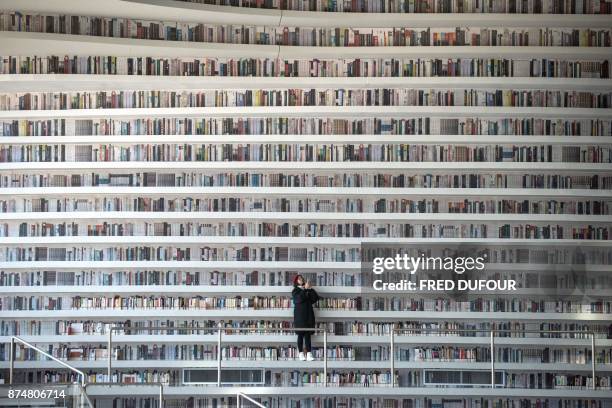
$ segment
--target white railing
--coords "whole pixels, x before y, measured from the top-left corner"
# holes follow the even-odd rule
[[[555,335],[569,334],[581,338],[591,338],[591,371],[592,381],[591,388],[596,390],[596,333],[592,331],[520,330],[496,330],[460,329],[453,330],[421,329],[416,329],[393,329],[388,333],[390,357],[389,362],[391,377],[390,386],[395,387],[395,352],[396,336],[454,334],[467,336],[486,335],[490,338],[489,346],[490,350],[490,388],[496,388],[495,373],[496,361],[495,357],[496,337],[515,334],[544,334]],[[234,333],[238,332],[279,333],[308,331],[322,334],[323,339],[323,386],[328,386],[328,354],[327,350],[328,340],[328,333],[322,328],[228,328],[222,327],[204,328],[195,326],[173,327],[134,327],[114,326],[109,329],[108,336],[108,363],[107,368],[109,382],[112,377],[113,347],[113,333],[119,331],[126,333],[144,331],[201,331],[217,333],[217,386],[221,386],[221,375],[223,367],[222,346],[230,342],[224,334],[228,332]],[[163,384],[159,382],[128,384],[110,382],[106,383],[87,383],[87,377],[84,372],[53,356],[41,349],[16,336],[12,336],[10,341],[9,358],[9,383],[13,385],[15,365],[15,349],[16,343],[20,343],[27,347],[32,349],[56,362],[63,367],[75,372],[79,377],[79,386],[81,390],[81,396],[93,408],[92,404],[86,392],[87,386],[110,386],[159,385],[159,408],[163,408],[164,402],[164,395]],[[250,400],[248,396],[242,394],[241,397]],[[144,340],[143,343],[155,342]]]
[[[226,328],[222,327],[208,328],[202,328],[194,326],[178,327],[130,327],[116,326],[110,328],[108,334],[108,357],[107,370],[108,378],[111,379],[112,369],[113,331],[120,331],[142,330],[151,331],[165,331],[184,330],[217,332],[217,386],[221,386],[222,356],[221,349],[223,342],[223,333],[228,331],[233,332],[247,332],[251,331],[266,332],[285,332],[290,331],[297,332],[301,331],[308,332],[315,332],[323,334],[323,364],[324,386],[327,386],[327,373],[328,369],[327,348],[327,332],[319,328]]]
[[[591,339],[591,365],[592,389],[596,389],[596,346],[595,341],[596,333],[592,331],[534,330],[511,330],[497,329],[489,330],[467,329],[446,330],[440,329],[394,329],[389,332],[389,364],[391,376],[391,386],[395,387],[395,334],[401,334],[405,335],[440,334],[446,333],[451,334],[487,334],[490,339],[489,345],[490,351],[490,388],[496,388],[495,375],[495,339],[501,334],[572,334]],[[108,334],[108,363],[107,368],[109,380],[111,378],[112,368],[113,332],[118,331],[202,331],[217,332],[217,386],[221,386],[222,358],[221,350],[225,339],[222,333],[229,332],[290,332],[309,331],[323,334],[323,386],[328,386],[328,374],[327,331],[319,328],[228,328],[222,327],[204,328],[195,326],[173,327],[130,327],[116,326],[110,328]]]
[[[17,342],[41,354],[75,373],[79,376],[80,380],[78,384],[80,392],[79,394],[80,398],[80,407],[83,407],[85,400],[90,408],[94,408],[93,404],[86,392],[86,376],[84,372],[57,358],[28,342],[16,336],[11,336],[9,354],[9,384],[13,385],[14,381],[15,347]]]

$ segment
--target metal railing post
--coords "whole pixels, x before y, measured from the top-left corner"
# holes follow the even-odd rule
[[[327,351],[327,331],[323,331],[323,361],[324,359],[323,373],[324,377],[323,382],[324,387],[327,387],[328,383],[327,374],[328,370]]]
[[[218,335],[217,344],[218,348],[217,357],[217,386],[220,387],[221,385],[221,370],[222,352],[221,348],[222,340],[222,331],[220,327],[218,329]]]
[[[592,384],[592,389],[596,390],[596,356],[595,351],[596,353],[595,342],[595,332],[591,333],[591,345],[592,359],[591,363],[592,379],[593,383]]]
[[[495,340],[494,342],[495,335],[494,330],[491,330],[490,335],[490,343],[491,365],[491,388],[495,388]]]
[[[161,382],[159,385],[159,408],[164,408],[164,400],[163,389],[163,385]]]
[[[391,378],[391,386],[395,388],[395,378],[394,371],[395,373],[394,354],[395,345],[394,342],[394,329],[392,328],[390,332],[390,354],[389,358],[390,362]]]
[[[107,370],[108,381],[111,382],[112,362],[112,341],[113,341],[112,337],[113,327],[109,327],[108,340],[107,351],[108,355]]]
[[[80,402],[80,407],[83,407],[85,404],[85,388],[86,384],[84,376],[81,377],[80,398],[79,396]]]
[[[10,343],[9,358],[10,362],[9,367],[9,384],[13,384],[14,379],[13,374],[14,376],[15,356],[15,341],[13,337],[11,337]]]

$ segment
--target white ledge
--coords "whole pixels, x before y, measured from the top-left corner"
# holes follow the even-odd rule
[[[228,24],[305,26],[336,27],[339,23],[345,26],[364,27],[442,27],[473,26],[478,25],[508,27],[552,27],[587,28],[610,27],[611,23],[607,15],[569,15],[548,14],[536,15],[484,13],[365,13],[317,12],[254,8],[223,6],[164,0],[106,0],[102,2],[84,2],[77,0],[56,0],[51,4],[34,0],[3,0],[3,8],[25,12],[46,13],[55,13],[115,17],[119,14],[115,10],[121,10],[121,16],[137,19]]]
[[[434,171],[438,173],[445,173],[452,169],[479,171],[494,171],[498,172],[513,171],[525,172],[529,171],[578,172],[612,172],[612,163],[584,163],[550,162],[436,162],[427,161],[419,162],[346,161],[342,162],[292,161],[101,161],[99,162],[22,162],[0,163],[0,171],[12,171],[37,170],[60,171],[64,174],[71,170],[107,170],[111,171],[130,170],[138,173],[151,169],[172,171],[183,170],[204,172],[209,171],[215,171],[226,172],[244,170],[259,171],[263,173],[271,173],[279,171],[303,171],[313,173],[336,171],[380,171],[396,173],[403,171]]]
[[[221,196],[229,194],[237,197],[256,196],[286,196],[297,197],[316,196],[329,197],[348,196],[371,197],[387,196],[392,197],[417,196],[422,197],[515,197],[540,197],[601,198],[608,198],[612,196],[612,190],[596,189],[549,189],[527,188],[391,188],[361,187],[139,187],[117,186],[95,186],[91,187],[42,187],[0,188],[0,195],[3,199],[16,196],[106,196],[154,196],[162,194],[173,197],[198,196]]]
[[[474,117],[495,118],[518,117],[553,118],[572,118],[576,119],[591,118],[603,119],[612,118],[612,108],[570,108],[536,107],[499,107],[477,106],[267,106],[263,107],[243,106],[233,106],[231,107],[193,107],[171,108],[126,108],[92,109],[38,110],[26,110],[0,111],[0,119],[10,119],[109,118],[188,117],[336,117],[344,118],[367,117],[388,118],[410,116],[440,118],[453,118]]]
[[[325,271],[345,271],[349,273],[359,273],[361,268],[361,262],[281,261],[11,261],[7,262],[0,262],[0,270],[31,270],[35,271],[55,269],[80,271],[81,270],[151,270],[152,268],[184,270],[197,269],[203,271],[244,271],[251,270],[282,271],[288,270]],[[574,265],[564,264],[488,263],[487,270],[516,271],[548,271],[552,268],[556,271],[574,271]],[[612,267],[608,265],[594,265],[579,266],[586,270],[596,272],[610,272]]]
[[[294,312],[290,309],[152,309],[99,309],[16,311],[2,311],[3,316],[7,319],[36,319],[47,320],[84,318],[89,319],[113,319],[118,320],[145,318],[169,318],[220,319],[256,319],[287,320],[292,318]],[[387,321],[410,320],[417,319],[451,321],[470,321],[479,320],[483,321],[498,320],[533,322],[556,321],[584,321],[608,323],[612,318],[612,314],[595,313],[501,312],[464,312],[446,311],[442,312],[420,311],[365,311],[341,310],[325,310],[317,309],[316,313],[319,320],[366,320]]]
[[[388,221],[394,222],[413,221],[452,221],[457,222],[470,221],[525,222],[523,221],[567,223],[576,222],[612,223],[611,215],[581,215],[559,214],[508,214],[452,213],[443,212],[437,213],[402,213],[340,212],[333,213],[311,212],[211,212],[205,211],[183,212],[146,212],[124,211],[72,211],[70,212],[30,212],[0,213],[0,220],[7,221],[25,221],[30,222],[60,220],[85,221],[94,222],[112,220],[124,221],[159,220],[172,222],[193,221],[250,221],[254,222],[263,221],[300,221],[321,222],[334,221],[367,222]]]
[[[104,91],[115,89],[148,90],[235,89],[321,88],[410,88],[443,89],[453,88],[460,89],[570,89],[600,91],[612,89],[612,79],[578,78],[506,77],[256,77],[255,81],[253,77],[205,76],[166,76],[83,74],[0,74],[0,83],[4,92],[30,92]]]
[[[191,295],[206,296],[231,295],[264,295],[290,296],[293,286],[255,286],[233,285],[114,285],[76,285],[72,286],[58,285],[50,285],[48,286],[0,286],[0,294],[7,295],[44,295],[48,296],[55,295],[120,295],[141,294],[158,295],[162,293],[166,295],[176,295],[187,296]],[[586,290],[576,289],[546,288],[528,288],[526,289],[518,289],[509,293],[503,293],[492,291],[478,291],[478,295],[485,297],[489,296],[506,297],[511,296],[531,299],[558,297],[578,297],[583,298]],[[319,286],[316,291],[325,295],[363,295],[363,288],[359,286]],[[592,298],[612,298],[612,289],[588,289],[588,296]],[[417,298],[430,297],[439,294],[433,291],[420,291],[410,296]],[[396,296],[396,293],[380,292],[376,296]]]
[[[199,360],[180,360],[113,360],[112,365],[113,370],[132,370],[136,368],[145,368],[154,369],[161,368],[170,369],[193,368],[217,368],[217,359]],[[294,369],[298,363],[303,371],[322,371],[322,360],[318,359],[311,362],[302,362],[297,359],[261,360],[231,359],[222,361],[222,369],[239,368]],[[519,371],[530,372],[567,372],[590,373],[592,368],[590,364],[544,363],[516,363],[496,362],[495,369],[513,372]],[[394,367],[398,369],[412,369],[417,370],[428,369],[461,370],[486,370],[490,369],[491,362],[453,361],[402,361],[396,360]],[[388,360],[372,361],[338,360],[328,359],[328,368],[332,370],[376,369],[388,370],[390,364]],[[101,358],[97,360],[64,360],[74,367],[89,370],[99,370],[107,368],[108,360]],[[15,361],[15,369],[57,369],[57,362],[38,360],[36,361]],[[610,366],[605,364],[597,364],[596,368],[598,372],[605,372],[612,371]],[[9,362],[0,362],[0,368],[9,369]]]
[[[114,145],[128,145],[140,143],[148,144],[159,143],[211,143],[234,144],[274,143],[303,144],[311,143],[332,144],[344,143],[351,144],[369,143],[376,144],[398,144],[402,143],[413,144],[435,144],[442,143],[476,145],[531,145],[541,144],[564,145],[612,145],[612,136],[553,136],[531,135],[387,135],[368,134],[358,135],[313,135],[309,134],[287,135],[260,135],[243,134],[239,135],[101,135],[89,136],[85,135],[69,136],[6,136],[0,137],[0,145],[71,144],[97,145],[110,142]]]
[[[53,237],[0,237],[0,245],[23,245],[34,244],[55,246],[53,245],[73,244],[102,246],[106,244],[132,244],[195,245],[199,247],[207,245],[223,245],[228,246],[235,245],[241,247],[248,245],[268,245],[273,244],[283,246],[303,245],[316,247],[329,245],[336,246],[358,246],[366,243],[435,244],[439,245],[460,243],[467,244],[478,244],[482,243],[527,246],[535,245],[597,247],[610,247],[610,240],[553,239],[480,238],[379,238],[365,237],[361,238],[329,237],[270,237],[248,236],[55,236]]]

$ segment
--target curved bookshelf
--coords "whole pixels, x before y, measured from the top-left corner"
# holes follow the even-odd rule
[[[121,360],[113,362],[113,369],[124,370],[138,368],[217,368],[217,360],[180,360],[176,361],[170,360],[149,361],[145,360]],[[529,363],[506,363],[500,362],[496,364],[496,369],[512,372],[526,372],[546,370],[552,372],[567,372],[590,373],[592,368],[590,364]],[[435,362],[411,362],[397,361],[394,366],[398,369],[410,369],[421,370],[425,369],[478,370],[485,370],[490,369],[490,362],[445,361]],[[223,368],[257,368],[282,369],[293,369],[299,360],[295,359],[273,361],[223,360]],[[388,369],[389,361],[339,361],[329,360],[328,369],[362,370],[367,369]],[[70,364],[79,369],[96,370],[102,370],[107,368],[107,363],[105,359],[87,361],[69,360]],[[55,362],[37,361],[17,361],[14,366],[18,369],[52,369],[56,367]],[[321,370],[321,360],[311,362],[300,362],[302,370]],[[597,366],[599,372],[612,371],[611,367],[605,363]],[[8,363],[0,362],[0,368],[8,368]]]
[[[412,331],[393,334],[394,350],[461,346],[487,351],[490,330],[508,330],[518,337],[495,337],[495,345],[527,355],[493,362],[502,375],[576,375],[581,381],[610,381],[610,289],[604,285],[612,268],[610,239],[507,239],[520,233],[492,231],[500,226],[544,228],[544,222],[566,230],[537,236],[609,238],[612,166],[610,47],[406,46],[405,47],[312,47],[167,41],[35,32],[1,32],[3,72],[39,72],[24,66],[28,56],[58,56],[40,61],[40,72],[60,72],[69,65],[95,62],[70,57],[119,56],[107,64],[162,64],[100,72],[163,72],[165,67],[160,61],[127,60],[139,56],[171,60],[167,72],[191,74],[220,70],[206,57],[264,64],[289,76],[156,76],[157,75],[0,74],[0,94],[11,94],[2,102],[16,104],[24,93],[160,90],[326,89],[551,90],[551,95],[577,99],[561,106],[607,106],[600,108],[489,107],[489,106],[232,106],[207,108],[0,110],[4,134],[54,134],[55,136],[0,136],[2,185],[91,185],[86,187],[0,187],[1,353],[6,354],[9,332],[66,354],[71,347],[106,352],[109,325],[199,325],[198,334],[113,334],[115,347],[217,345],[217,333],[200,333],[220,321],[236,326],[281,328],[293,320],[288,301],[292,273],[300,273],[331,284],[319,286],[320,293],[327,299],[317,310],[319,323],[325,323],[328,344],[338,349],[389,346],[389,331],[400,324]],[[109,0],[105,2],[6,0],[2,8],[27,14],[135,18],[150,22],[170,21],[259,27],[563,28],[562,33],[588,34],[585,29],[612,29],[610,15],[455,13],[353,13],[294,11],[201,4],[173,0]],[[353,398],[362,405],[402,408],[491,408],[473,401],[505,401],[523,407],[610,408],[610,389],[587,389],[585,385],[558,389],[418,386],[271,386],[275,373],[322,372],[322,361],[224,359],[222,367],[236,370],[263,370],[272,379],[263,386],[192,386],[184,384],[163,387],[166,398],[184,407],[189,396],[206,401],[189,407],[224,406],[238,390],[283,407],[304,400],[304,407],[347,407],[332,398]],[[448,297],[446,305],[394,303],[394,293],[367,298],[356,282],[362,243],[436,243],[494,246],[500,259],[488,265],[487,276],[520,276],[527,283],[511,294],[500,296],[503,308],[491,304],[494,292],[479,292],[481,306]],[[84,161],[88,147],[126,151],[136,144],[172,150],[172,144],[423,144],[556,149],[555,153],[579,154],[558,161]],[[418,177],[475,177],[474,182],[439,180],[430,185],[560,186],[559,188],[187,187],[200,182],[173,173],[306,173],[318,177],[366,176],[359,185],[395,185],[367,178],[379,173],[410,176],[411,182],[397,185],[429,185]],[[302,233],[304,224],[414,225],[433,221],[444,227],[486,224],[489,238],[348,238]],[[105,222],[116,225],[242,224],[255,228],[269,222],[297,227],[299,233],[255,233],[253,229],[239,235],[90,235],[85,229]],[[466,133],[502,133],[502,129],[539,135],[480,135],[418,134],[427,127],[382,120],[368,132],[417,134],[366,134],[357,119],[459,118]],[[217,360],[151,360],[125,356],[112,362],[117,373],[139,370],[173,372],[178,379],[183,368],[217,369]],[[393,369],[403,374],[463,370],[490,374],[491,362],[401,360],[397,353]],[[154,385],[87,385],[89,396],[126,408],[121,399],[157,397],[160,388]],[[384,200],[450,200],[439,204],[442,211],[450,211],[451,201],[485,202],[487,213],[402,212]],[[295,343],[295,334],[224,334],[224,346],[288,349]],[[390,361],[329,360],[329,372],[387,373]],[[528,362],[530,350],[568,351],[586,361]],[[440,59],[441,61],[384,69],[380,77],[349,77],[348,75],[379,74],[378,68],[358,64],[402,64],[409,59]],[[49,361],[17,361],[17,372],[57,372]],[[103,373],[107,367],[105,358],[66,360],[87,371]],[[245,198],[254,211],[217,210],[218,200]],[[538,287],[548,272],[555,271],[555,294],[545,298]],[[176,123],[186,118],[215,119],[213,132],[192,120],[182,133]],[[76,161],[61,161],[53,153],[86,145]],[[306,261],[307,255],[288,255],[279,250],[329,251],[312,258],[338,261]],[[268,250],[278,247],[278,259],[299,259],[294,261],[204,261],[199,259],[275,259]],[[51,236],[40,231],[70,223],[79,231]],[[311,60],[359,59],[361,61],[308,68]],[[111,175],[135,176],[128,182],[148,187],[112,186]],[[585,279],[594,289],[572,290],[566,278]],[[479,69],[478,77],[451,77],[450,70]],[[441,295],[429,290],[409,298],[425,302]],[[352,180],[312,182],[316,185],[354,185]],[[238,256],[234,251],[248,247],[258,256]],[[536,246],[555,254],[546,264]],[[475,68],[446,59],[492,59],[471,61]],[[498,206],[526,203],[519,213]],[[588,360],[589,347],[600,353],[592,366]],[[448,311],[448,310],[530,310],[529,312]],[[158,119],[153,127],[129,119]],[[476,330],[480,335],[458,335],[461,329]],[[451,236],[478,236],[452,230]],[[52,259],[106,259],[54,262]],[[188,300],[206,298],[197,308]],[[235,118],[259,118],[238,124]],[[442,132],[453,133],[454,128],[438,126]],[[313,336],[319,349],[324,336]],[[456,330],[439,336],[438,328]],[[311,211],[315,202],[326,212]],[[163,256],[144,253],[162,249]],[[197,61],[192,68],[176,68]]]
[[[44,269],[81,270],[85,269],[94,270],[123,270],[152,269],[156,268],[185,270],[196,269],[204,271],[263,270],[269,271],[284,270],[326,271],[331,269],[339,271],[359,271],[361,267],[361,262],[287,261],[30,261],[26,262],[14,261],[0,262],[0,268],[7,271],[12,270],[37,270]],[[543,264],[513,264],[503,263],[501,264],[488,264],[489,268],[493,270],[518,271],[548,271],[551,265]],[[610,267],[606,265],[589,265],[589,269],[596,272],[609,271]],[[551,264],[556,271],[567,271],[572,270],[573,266],[569,265]]]
[[[148,335],[130,335],[116,334],[112,337],[117,344],[134,344],[143,343],[150,340],[158,344],[171,343],[182,344],[195,343],[212,344],[217,343],[219,337],[215,334],[209,334],[187,335],[183,334],[161,335],[156,334]],[[489,336],[477,337],[470,337],[450,335],[446,336],[415,335],[411,336],[395,335],[394,340],[397,344],[416,345],[451,345],[455,344],[466,345],[481,345],[488,346],[490,342]],[[591,339],[551,338],[526,337],[522,338],[507,338],[501,337],[495,340],[498,345],[542,346],[546,345],[555,346],[570,346],[579,347],[589,346]],[[294,334],[275,335],[271,334],[253,335],[232,334],[225,336],[228,341],[234,344],[294,344]],[[364,345],[385,343],[389,341],[389,335],[328,335],[328,343],[333,344],[339,344],[353,342],[357,345]],[[103,334],[93,334],[91,335],[72,335],[68,337],[76,343],[104,343],[108,336]],[[47,335],[33,336],[23,336],[24,340],[49,344],[62,342],[67,336],[53,335]],[[600,346],[605,347],[612,346],[612,340],[598,338],[597,341]],[[322,342],[322,336],[316,335],[312,337],[316,343]],[[11,340],[5,336],[0,336],[0,341]]]
[[[90,91],[116,89],[142,90],[157,89],[189,90],[210,89],[267,89],[290,88],[380,88],[479,89],[572,89],[598,91],[612,90],[612,79],[586,78],[551,78],[511,77],[301,77],[259,77],[255,83],[251,77],[211,76],[197,77],[138,75],[72,74],[0,74],[0,83],[4,92],[17,92]]]
[[[203,116],[210,117],[311,117],[366,117],[373,116],[383,118],[411,115],[434,117],[504,117],[509,116],[547,118],[612,118],[612,109],[604,108],[595,109],[589,108],[515,107],[463,106],[285,106],[245,107],[234,106],[230,107],[149,108],[75,109],[58,110],[0,111],[0,119],[43,119],[66,118],[111,118],[166,117],[178,117],[182,118]]]
[[[457,25],[474,26],[485,25],[537,27],[553,24],[557,27],[610,27],[610,21],[607,15],[556,15],[552,14],[534,15],[525,14],[467,13],[381,13],[317,12],[224,6],[169,0],[108,0],[103,4],[94,3],[85,5],[77,0],[61,0],[51,6],[34,0],[8,0],[3,3],[5,8],[41,13],[45,12],[113,17],[119,14],[116,10],[120,10],[121,16],[133,18],[187,22],[200,22],[226,24],[240,24],[335,27],[341,19],[345,25],[368,28],[409,26],[414,27],[453,27]]]
[[[577,222],[612,223],[612,219],[606,215],[537,214],[514,214],[450,213],[446,212],[434,213],[389,213],[347,212],[327,213],[305,212],[209,212],[202,211],[194,212],[134,212],[126,211],[100,212],[73,211],[52,213],[44,212],[0,213],[0,220],[7,221],[14,221],[29,220],[33,221],[50,220],[72,220],[77,222],[90,220],[122,220],[137,221],[141,220],[186,221],[198,220],[223,221],[235,221],[239,220],[250,221],[277,221],[281,220],[292,221],[357,221],[365,219],[373,221],[453,221],[457,222],[466,221],[481,221],[485,222],[498,221],[518,222],[523,221],[535,221],[565,223]]]
[[[70,145],[74,144],[91,145],[110,143],[116,146],[140,143],[212,143],[235,144],[258,143],[293,143],[297,137],[301,143],[348,143],[352,144],[371,143],[399,143],[409,144],[413,143],[424,144],[453,143],[471,145],[508,145],[525,144],[534,145],[541,144],[564,145],[612,145],[612,136],[549,136],[527,135],[377,135],[372,135],[147,135],[109,135],[87,136],[8,136],[0,137],[0,145],[25,145],[48,144]]]
[[[300,59],[315,58],[319,59],[350,58],[401,57],[426,58],[497,57],[533,59],[537,58],[604,58],[609,56],[609,47],[587,47],[483,46],[479,47],[461,46],[429,46],[407,47],[392,46],[384,47],[303,47],[268,45],[209,43],[187,42],[99,37],[80,35],[33,33],[27,32],[3,32],[0,38],[0,46],[6,55],[67,55],[67,54],[132,56],[173,58],[182,57],[200,58],[205,57],[218,57],[239,58],[245,55],[255,58],[289,58]]]
[[[301,169],[316,173],[332,171],[349,170],[379,171],[422,170],[439,170],[442,163],[446,169],[466,169],[481,171],[520,171],[529,170],[571,172],[612,172],[612,163],[578,163],[556,162],[424,162],[373,162],[369,161],[351,162],[270,162],[248,161],[219,162],[161,161],[102,161],[100,162],[30,162],[0,163],[0,171],[50,170],[107,169],[136,170],[156,169],[179,170],[208,170],[227,171],[245,169],[267,172],[273,172],[281,170],[296,170]]]
[[[218,320],[229,319],[255,319],[286,320],[292,317],[293,311],[286,309],[270,309],[266,310],[250,309],[217,309],[213,310],[195,309],[191,310],[175,309],[139,309],[125,310],[110,308],[102,310],[83,309],[79,310],[54,310],[51,317],[47,311],[3,311],[4,317],[15,319],[37,319],[41,320],[67,318],[72,319],[81,319],[86,318],[123,320],[126,318],[131,319],[154,318],[158,319],[167,318],[186,318],[193,319],[202,318]],[[483,321],[500,320],[504,321],[545,322],[551,320],[563,322],[595,322],[606,323],[612,318],[612,314],[592,313],[557,313],[505,312],[431,312],[427,311],[419,312],[403,311],[399,312],[383,311],[317,310],[318,318],[322,321],[360,320],[395,321],[402,320],[427,319],[433,321],[444,321],[451,319],[458,321],[468,321],[472,320]]]
[[[146,196],[164,194],[172,196],[193,195],[199,196],[206,195],[220,195],[229,194],[241,196],[251,195],[258,196],[278,195],[285,196],[302,196],[314,194],[324,196],[379,196],[384,195],[392,197],[396,196],[417,195],[424,197],[445,196],[449,197],[506,196],[557,197],[611,197],[612,191],[605,189],[548,189],[528,188],[524,189],[514,188],[505,189],[491,188],[373,188],[349,187],[345,188],[305,187],[296,188],[292,187],[141,187],[111,186],[99,186],[95,187],[36,187],[14,188],[0,188],[0,197],[27,196],[60,196],[69,193],[76,196],[87,195],[131,195]]]
[[[276,243],[288,246],[297,245],[317,245],[358,246],[363,242],[376,243],[417,243],[436,242],[476,244],[477,243],[530,245],[535,242],[542,246],[559,246],[564,245],[569,246],[608,247],[610,244],[608,240],[553,239],[523,239],[501,238],[372,238],[304,237],[268,237],[246,236],[129,236],[57,236],[53,237],[0,237],[0,244],[7,245],[47,244],[51,245],[66,244],[86,244],[91,245],[135,243],[144,244],[159,244],[163,243],[170,244],[195,245],[199,246],[219,244],[236,245],[258,244],[262,245]]]

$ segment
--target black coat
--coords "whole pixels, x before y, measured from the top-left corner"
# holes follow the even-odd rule
[[[313,307],[314,304],[320,299],[317,293],[314,289],[304,289],[298,286],[294,286],[292,294],[294,305],[294,327],[299,328],[315,328],[315,317]]]

